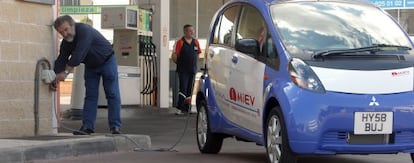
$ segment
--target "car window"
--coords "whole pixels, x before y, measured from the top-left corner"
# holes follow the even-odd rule
[[[266,25],[265,21],[262,16],[258,10],[251,6],[245,6],[242,11],[239,20],[238,28],[236,38],[236,40],[243,39],[252,39],[256,40],[259,45],[259,52],[258,56],[252,56],[255,54],[247,54],[272,67],[278,69],[280,62],[273,40]]]
[[[234,27],[235,22],[238,15],[240,6],[233,6],[235,7],[228,8],[223,14],[220,19],[221,19],[219,23],[217,24],[216,29],[215,35],[217,35],[217,37],[216,36],[213,38],[219,38],[217,39],[216,39],[218,44],[222,44],[224,45],[231,46],[233,45],[232,38]],[[218,30],[217,28],[218,26]]]
[[[265,22],[260,14],[258,10],[250,6],[245,6],[241,14],[238,27],[236,39],[238,40],[241,39],[255,39],[259,44],[261,53],[263,52],[263,48],[266,42],[268,34],[268,31]]]
[[[213,31],[214,29],[214,34],[212,42],[214,44],[219,44],[219,40],[220,28],[221,20],[222,16],[218,16],[216,21],[216,25],[212,28],[214,28]]]
[[[272,38],[271,37],[269,33],[267,33],[267,38],[264,44],[262,49],[263,49],[261,54],[263,57],[262,61],[268,65],[276,70],[280,69],[279,68],[280,63],[280,59],[278,55],[278,53],[275,47],[275,45]]]
[[[260,52],[263,52],[263,47],[266,42],[268,34],[268,31],[264,21],[261,15],[258,10],[250,6],[245,6],[243,10],[242,11],[239,22],[236,39],[238,40],[241,39],[254,39],[258,41],[260,48]]]
[[[326,50],[339,49],[348,49],[365,47],[377,44],[398,45],[411,47],[411,46],[401,29],[390,17],[382,13],[380,9],[371,6],[348,3],[328,2],[323,1],[315,3],[303,2],[280,4],[271,5],[270,10],[273,21],[281,37],[283,43],[288,51],[293,55],[311,55],[315,52]]]

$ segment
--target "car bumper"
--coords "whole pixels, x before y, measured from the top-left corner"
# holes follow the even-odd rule
[[[301,154],[326,154],[349,153],[359,154],[372,153],[393,153],[404,152],[409,153],[414,152],[414,94],[411,92],[407,93],[384,95],[363,95],[347,94],[328,92],[324,94],[319,94],[299,89],[293,94],[288,94],[287,99],[287,105],[281,104],[284,114],[288,131],[288,135],[290,146],[294,152]],[[384,143],[364,143],[364,141],[357,143],[350,142],[354,133],[354,112],[393,112],[393,117],[392,134],[387,135],[387,141]],[[373,101],[373,96],[378,105],[370,105]],[[368,135],[365,140],[371,139]]]

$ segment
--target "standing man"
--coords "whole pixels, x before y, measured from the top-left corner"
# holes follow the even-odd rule
[[[179,78],[179,94],[177,107],[180,111],[175,114],[185,114],[189,112],[191,104],[192,89],[194,82],[194,78],[197,71],[197,66],[199,55],[201,51],[198,40],[194,38],[193,39],[194,29],[192,25],[187,24],[183,26],[184,35],[181,39],[176,41],[172,58],[177,65],[176,71],[177,71]]]
[[[110,132],[113,134],[120,134],[121,121],[120,114],[121,105],[118,76],[116,59],[110,42],[103,37],[97,30],[86,24],[80,23],[76,23],[68,14],[57,18],[54,23],[54,27],[58,33],[60,33],[63,38],[60,47],[60,53],[55,62],[54,70],[56,74],[56,82],[64,81],[66,77],[73,68],[81,63],[85,63],[85,71],[84,76],[86,92],[83,109],[82,125],[79,131],[74,131],[73,135],[89,135],[94,132],[97,109],[99,85],[102,76],[103,81],[103,85],[108,103],[108,120]]]

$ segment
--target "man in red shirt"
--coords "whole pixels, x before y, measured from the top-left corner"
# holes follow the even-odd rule
[[[177,65],[177,69],[176,70],[178,74],[179,78],[179,94],[177,107],[180,111],[176,114],[185,114],[190,111],[191,101],[192,89],[194,82],[194,78],[197,71],[197,66],[199,55],[201,51],[198,40],[194,38],[193,39],[194,29],[192,25],[186,24],[183,28],[184,32],[184,36],[180,39],[176,41],[172,58]]]

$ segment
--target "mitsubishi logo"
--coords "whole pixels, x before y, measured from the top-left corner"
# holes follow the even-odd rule
[[[369,106],[379,106],[380,105],[376,100],[375,96],[374,95],[371,99],[371,103],[370,101]]]

